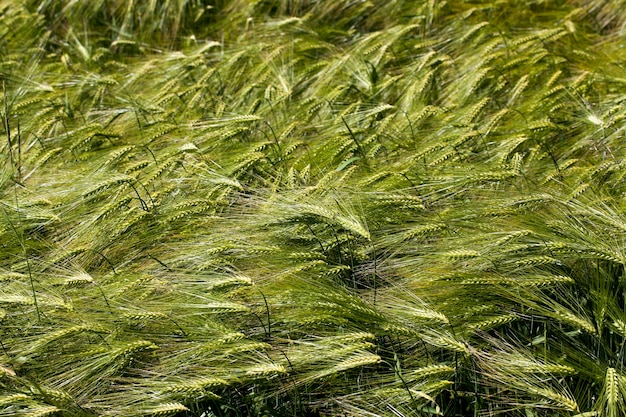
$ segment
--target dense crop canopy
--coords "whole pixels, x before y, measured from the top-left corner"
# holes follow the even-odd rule
[[[0,79],[2,86],[0,140],[0,416],[497,416],[621,416],[626,414],[626,203],[626,24],[624,0],[595,1],[222,0],[0,0]]]

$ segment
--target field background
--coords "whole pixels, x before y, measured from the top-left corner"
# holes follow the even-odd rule
[[[626,163],[626,3],[622,0],[448,0],[229,0],[0,0],[0,395],[0,416],[226,416],[384,416],[395,417],[440,416],[626,416],[626,215]]]

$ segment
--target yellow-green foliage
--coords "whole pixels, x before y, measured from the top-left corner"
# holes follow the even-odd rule
[[[0,0],[0,416],[425,416],[569,416],[626,414],[624,363],[626,327],[625,108],[625,0],[494,1],[328,0],[127,0]]]

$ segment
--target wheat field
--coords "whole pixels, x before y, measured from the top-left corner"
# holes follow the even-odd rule
[[[0,416],[384,417],[458,416],[581,417],[626,415],[626,43],[625,0],[160,0],[0,0],[0,340]]]

